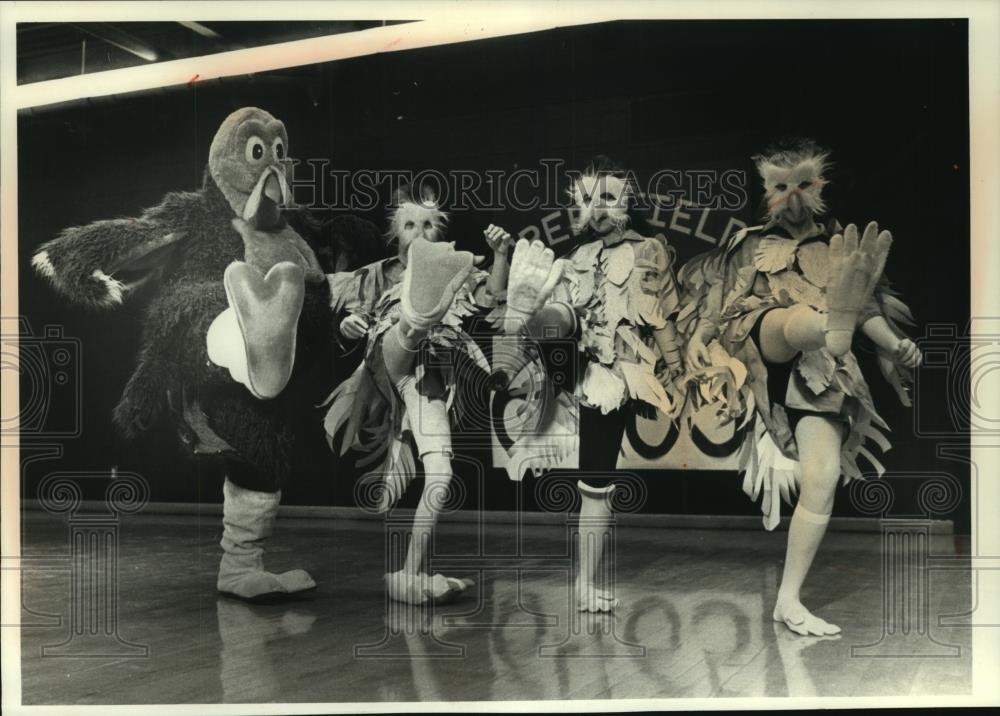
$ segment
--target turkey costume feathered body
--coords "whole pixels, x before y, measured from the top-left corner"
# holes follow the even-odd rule
[[[330,367],[338,341],[328,282],[312,248],[288,223],[279,207],[288,202],[287,138],[283,124],[261,109],[243,108],[229,116],[216,134],[200,191],[171,193],[139,217],[100,221],[66,230],[36,251],[32,264],[71,300],[96,308],[114,308],[145,284],[149,287],[137,364],[113,413],[116,426],[129,437],[169,418],[193,453],[223,455],[225,462],[223,559],[218,584],[220,591],[250,599],[300,591],[316,585],[302,569],[277,575],[262,570],[263,542],[272,529],[282,486],[288,483],[295,434],[304,414],[332,390],[336,374]],[[346,216],[332,225],[336,240],[344,242],[343,233],[356,233],[361,240],[374,240],[375,228]],[[218,357],[229,352],[229,362]]]

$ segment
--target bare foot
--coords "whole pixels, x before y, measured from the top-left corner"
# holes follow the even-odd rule
[[[841,628],[814,615],[805,608],[799,600],[779,600],[774,609],[773,616],[774,621],[783,623],[794,633],[804,636],[832,636],[841,632]]]
[[[409,604],[420,605],[431,603],[436,605],[445,604],[452,601],[474,583],[468,579],[447,578],[440,574],[430,575],[423,573],[414,574],[402,571],[386,574],[385,579],[387,590],[391,599]]]
[[[847,225],[843,235],[832,236],[829,251],[829,280],[826,288],[827,322],[825,334],[826,348],[833,356],[842,356],[850,350],[859,315],[869,300],[884,268],[892,240],[891,234],[887,231],[879,232],[877,223],[871,221],[865,229],[863,236],[859,242],[857,229],[854,224]]]
[[[611,591],[598,588],[592,584],[578,585],[577,592],[577,603],[579,611],[586,612],[610,612],[621,605],[620,600],[616,599]]]

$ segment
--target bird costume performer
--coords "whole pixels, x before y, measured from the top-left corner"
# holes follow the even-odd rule
[[[213,137],[201,190],[168,194],[161,203],[136,217],[101,221],[64,230],[59,237],[39,247],[32,265],[69,299],[96,309],[113,309],[140,293],[147,299],[138,361],[113,415],[117,427],[129,438],[167,418],[195,454],[223,455],[225,466],[222,556],[217,581],[218,591],[244,599],[270,599],[316,587],[310,575],[299,568],[276,575],[263,569],[264,544],[273,527],[283,486],[289,479],[296,417],[332,389],[327,382],[316,384],[314,364],[327,361],[337,339],[327,280],[310,245],[288,224],[282,206],[289,203],[288,137],[283,123],[261,109],[246,107],[229,114]]]
[[[886,451],[890,445],[881,431],[889,428],[876,412],[870,392],[852,350],[853,337],[859,329],[877,345],[880,367],[906,406],[910,404],[906,389],[909,371],[920,363],[920,352],[899,326],[913,323],[910,311],[895,294],[882,274],[893,237],[872,221],[860,237],[857,227],[820,219],[826,208],[822,197],[828,153],[806,140],[783,145],[754,158],[765,189],[766,223],[738,231],[718,247],[689,261],[679,275],[685,291],[684,323],[688,328],[687,360],[691,371],[708,367],[717,351],[738,361],[747,378],[741,393],[745,409],[753,414],[743,455],[744,491],[755,499],[763,495],[764,526],[772,530],[780,520],[780,496],[788,502],[798,489],[799,497],[791,519],[783,576],[772,618],[799,634],[832,635],[841,629],[810,613],[800,602],[800,590],[827,527],[838,482],[863,477],[856,458],[863,455],[881,475],[883,467],[864,444],[868,438]]]
[[[663,237],[647,238],[630,227],[634,195],[626,172],[606,157],[598,156],[576,180],[571,191],[576,208],[573,229],[579,244],[564,258],[555,261],[553,252],[540,242],[519,241],[513,256],[502,328],[512,337],[523,336],[524,346],[494,357],[494,370],[513,381],[528,350],[531,341],[552,338],[573,338],[579,362],[575,383],[558,392],[540,424],[515,436],[507,457],[508,477],[519,481],[527,468],[538,470],[554,466],[573,453],[577,453],[579,470],[588,474],[577,484],[582,499],[576,582],[578,608],[583,611],[611,611],[616,605],[609,565],[602,562],[611,527],[613,480],[629,410],[658,410],[675,419],[682,405],[673,383],[684,369],[673,318],[679,307],[679,290],[673,270],[674,253]]]
[[[415,197],[407,187],[396,196],[387,236],[396,244],[396,255],[349,273],[336,275],[333,281],[334,308],[347,314],[339,328],[346,339],[366,339],[365,358],[354,374],[331,393],[325,427],[333,448],[343,454],[353,447],[369,454],[359,464],[377,466],[368,474],[379,481],[380,511],[391,509],[415,476],[417,458],[423,464],[425,480],[403,569],[385,575],[387,591],[393,600],[414,604],[443,603],[458,596],[471,582],[427,573],[432,535],[438,516],[445,505],[452,476],[452,422],[462,408],[463,391],[457,382],[470,366],[488,376],[491,369],[479,346],[463,329],[463,320],[494,304],[506,281],[510,234],[492,224],[484,233],[495,254],[491,274],[475,269],[473,253],[456,251],[453,245],[442,241],[447,216],[431,196]]]

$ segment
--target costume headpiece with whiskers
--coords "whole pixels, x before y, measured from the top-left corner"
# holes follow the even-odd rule
[[[597,155],[581,174],[573,178],[572,186],[567,190],[576,207],[571,228],[576,235],[588,231],[601,235],[614,230],[623,231],[631,221],[630,209],[636,194],[632,175],[621,166],[605,155]]]
[[[828,160],[829,152],[809,139],[794,139],[781,142],[767,149],[764,153],[755,155],[753,159],[764,185],[766,206],[765,219],[777,220],[800,204],[804,210],[814,215],[822,214],[827,208],[821,194],[823,188],[828,182],[824,175],[830,167]]]
[[[410,221],[417,227],[425,227],[427,240],[437,241],[441,239],[448,219],[447,213],[441,210],[433,191],[426,187],[418,194],[412,185],[405,185],[395,192],[389,218],[389,223],[386,237],[389,242],[398,239]]]

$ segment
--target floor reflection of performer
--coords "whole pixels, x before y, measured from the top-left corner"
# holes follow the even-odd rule
[[[743,363],[749,376],[744,395],[748,409],[755,409],[755,430],[748,434],[744,489],[754,497],[764,494],[765,525],[770,529],[779,523],[780,493],[787,501],[801,482],[801,492],[790,523],[784,571],[772,617],[798,634],[829,635],[841,629],[811,614],[800,602],[800,590],[829,522],[837,481],[862,477],[856,459],[860,453],[881,472],[883,468],[863,444],[869,438],[886,450],[889,444],[877,428],[889,429],[876,412],[870,392],[851,349],[856,329],[876,344],[883,373],[908,405],[903,375],[920,362],[920,352],[898,326],[912,321],[908,308],[895,296],[882,274],[892,238],[872,221],[861,235],[853,224],[843,229],[835,221],[819,222],[825,207],[822,197],[827,154],[808,141],[780,146],[755,159],[767,196],[767,224],[739,231],[718,248],[687,263],[680,278],[699,317],[688,340],[687,362],[696,370],[712,363],[710,346],[720,347]]]
[[[578,607],[583,611],[610,611],[617,604],[607,564],[602,561],[610,537],[612,481],[630,408],[638,404],[674,417],[677,406],[671,395],[672,381],[683,369],[673,318],[679,303],[672,253],[662,237],[648,238],[630,227],[634,197],[626,171],[605,157],[597,157],[577,180],[572,191],[577,211],[573,227],[579,244],[565,258],[555,262],[553,252],[538,242],[519,241],[512,262],[503,329],[511,336],[525,334],[534,339],[572,338],[576,345],[570,350],[581,358],[576,382],[554,400],[554,414],[545,426],[519,434],[509,452],[508,472],[517,481],[526,468],[550,468],[571,452],[578,451],[581,504],[576,586]],[[494,370],[508,375],[517,372],[494,353]]]
[[[220,663],[220,677],[224,702],[264,702],[282,699],[280,681],[275,669],[276,659],[269,645],[270,641],[283,637],[304,635],[310,631],[317,617],[299,608],[291,608],[276,612],[272,609],[225,599],[218,599],[216,603],[219,634],[221,642]]]

